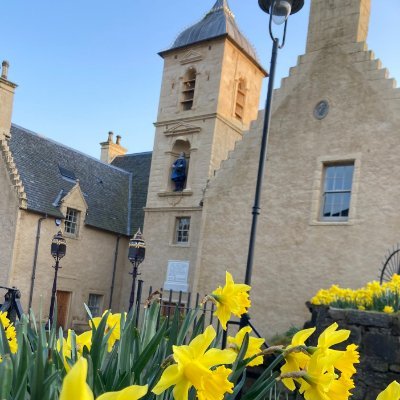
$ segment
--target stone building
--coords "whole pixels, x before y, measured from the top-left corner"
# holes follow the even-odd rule
[[[238,28],[234,17],[225,0],[218,0],[208,13],[198,23],[182,32],[170,48],[159,54],[164,60],[164,69],[156,128],[147,202],[145,210],[145,224],[144,228],[148,249],[142,270],[145,282],[150,282],[153,286],[186,291],[194,286],[196,260],[203,214],[203,202],[208,183],[220,167],[221,161],[227,158],[229,151],[233,150],[236,142],[242,139],[243,135],[257,115],[262,80],[266,73],[258,60],[254,49]],[[187,166],[187,177],[183,191],[176,191],[171,178],[172,165],[182,151],[186,154]]]
[[[320,288],[336,283],[346,287],[358,287],[377,277],[385,251],[399,240],[400,211],[399,206],[400,186],[395,182],[400,126],[400,90],[366,45],[370,11],[370,0],[312,0],[306,52],[274,93],[272,122],[262,199],[262,212],[259,220],[252,285],[252,321],[265,336],[288,329],[291,325],[302,326],[309,316],[304,303]],[[145,219],[145,234],[149,244],[144,279],[171,288],[207,293],[224,280],[225,270],[229,270],[239,282],[244,279],[262,124],[263,111],[255,119],[261,79],[265,73],[245,38],[238,31],[226,1],[220,0],[201,21],[180,34],[172,47],[160,55],[164,58],[164,71]],[[189,166],[186,188],[181,192],[172,192],[169,177],[172,163],[180,151],[185,151]],[[245,100],[238,114],[237,107],[243,86]],[[196,81],[188,96],[185,84]]]
[[[67,241],[67,254],[61,261],[62,268],[59,273],[57,292],[59,325],[81,329],[88,322],[83,304],[87,303],[95,315],[107,308],[118,310],[127,307],[129,294],[129,275],[130,265],[127,259],[129,237],[143,224],[143,209],[146,199],[151,153],[128,154],[120,144],[120,136],[114,144],[111,132],[106,142],[101,143],[102,162],[11,123],[11,114],[15,85],[7,79],[8,64],[4,61],[0,86],[0,286],[16,286],[20,290],[23,309],[27,311],[31,307],[37,313],[41,307],[45,318],[49,308],[54,271],[51,267],[54,263],[50,250],[51,238],[61,228]]]

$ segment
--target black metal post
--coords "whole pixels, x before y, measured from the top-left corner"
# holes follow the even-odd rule
[[[56,296],[57,285],[58,269],[62,267],[59,267],[59,261],[60,260],[56,259],[56,263],[54,267],[55,269],[55,273],[53,283],[51,300],[49,316],[49,326],[52,326],[53,324],[54,308]]]
[[[260,153],[256,186],[254,204],[252,211],[252,220],[247,261],[245,279],[244,284],[251,285],[252,270],[254,261],[254,251],[257,227],[258,217],[260,213],[260,200],[262,189],[263,180],[265,172],[265,166],[267,150],[268,137],[270,128],[271,114],[271,109],[277,57],[279,46],[279,39],[274,38],[273,43],[268,88],[265,109],[264,122],[263,126]],[[240,320],[240,328],[249,325],[249,318],[248,314],[243,314]]]
[[[139,279],[138,282],[137,288],[136,303],[135,308],[136,306],[136,315],[135,326],[137,327],[138,325],[140,313],[140,308],[142,293],[143,284],[143,280]]]
[[[132,274],[132,286],[130,295],[129,306],[129,312],[133,306],[135,298],[136,278],[137,280],[138,272],[138,268],[139,262],[138,264],[135,260],[133,263],[132,261],[133,270],[131,274]]]

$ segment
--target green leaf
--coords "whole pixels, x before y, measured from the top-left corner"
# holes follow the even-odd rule
[[[150,307],[145,309],[143,322],[142,325],[141,336],[142,348],[146,347],[156,333],[157,323],[158,318],[160,310],[160,304],[157,302],[153,302]]]
[[[234,389],[232,394],[228,394],[225,396],[225,400],[235,400],[239,393],[241,391],[246,380],[246,371],[243,371],[242,374],[241,380],[237,383],[235,384]]]
[[[176,345],[180,345],[184,344],[185,339],[188,332],[196,317],[199,310],[197,309],[193,309],[195,310],[190,310],[186,315],[184,319],[178,334],[176,342]]]
[[[272,373],[270,377],[267,379],[263,380],[262,385],[256,390],[252,390],[243,395],[241,399],[244,400],[260,400],[264,399],[266,395],[276,383],[276,379],[279,375],[278,371]]]
[[[251,389],[245,394],[250,396],[254,394],[259,392],[265,384],[265,383],[273,373],[273,371],[277,365],[279,365],[284,359],[283,355],[279,354],[272,363],[268,365],[268,366],[258,378],[251,388]],[[278,371],[276,376],[280,376]]]
[[[11,359],[9,355],[4,355],[2,361],[0,364],[0,400],[5,400],[9,399],[10,394],[13,383],[13,365]]]
[[[167,321],[165,320],[157,332],[150,341],[149,343],[143,350],[133,365],[133,371],[132,371],[135,375],[135,384],[142,384],[140,378],[141,374],[147,363],[148,363],[152,356],[156,351],[159,344],[163,338],[165,331],[166,331]],[[139,381],[138,383],[138,377]]]

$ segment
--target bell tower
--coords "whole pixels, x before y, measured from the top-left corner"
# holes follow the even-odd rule
[[[203,196],[209,179],[213,177],[223,161],[257,116],[261,86],[266,73],[261,65],[253,48],[237,27],[235,18],[226,0],[218,0],[201,20],[181,33],[171,47],[159,53],[164,61],[164,66],[158,112],[147,202],[145,213],[144,233],[147,248],[146,259],[142,268],[145,283],[178,291],[190,290],[194,274],[202,214]]]

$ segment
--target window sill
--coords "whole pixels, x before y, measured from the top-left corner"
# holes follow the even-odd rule
[[[70,233],[65,233],[64,231],[63,235],[65,238],[78,240],[79,239],[79,235],[72,234]]]
[[[190,243],[170,243],[170,247],[181,248],[189,248],[191,247]]]
[[[334,221],[314,220],[310,222],[309,225],[314,226],[350,226],[354,225],[354,221],[353,220],[343,221]]]
[[[161,197],[174,197],[189,196],[193,195],[193,192],[189,189],[185,189],[181,192],[169,191],[163,191],[158,193],[158,196]]]

